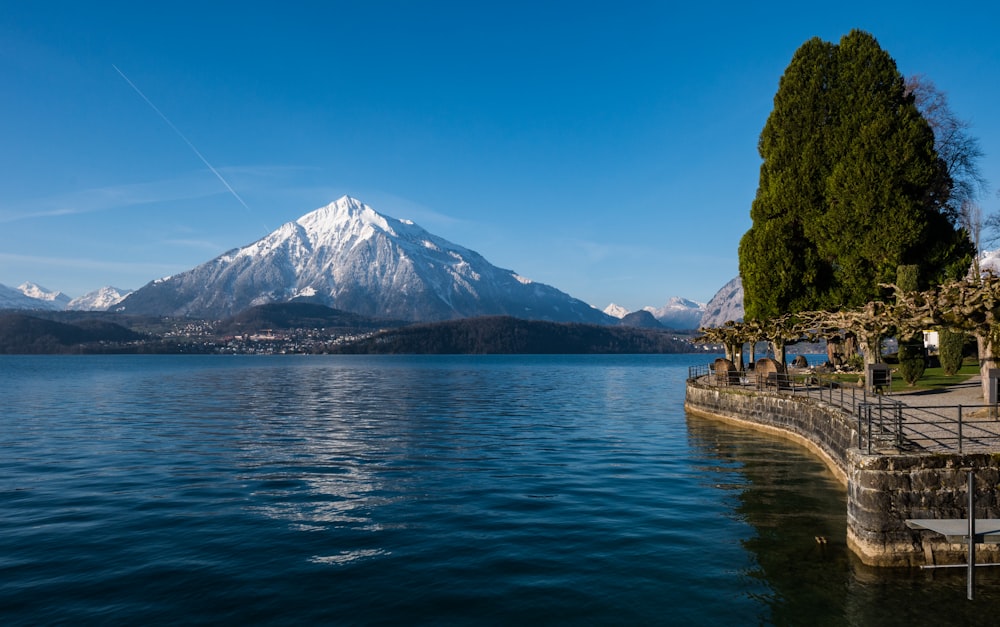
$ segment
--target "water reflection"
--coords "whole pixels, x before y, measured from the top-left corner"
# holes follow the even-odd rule
[[[728,494],[733,514],[753,526],[754,534],[740,542],[753,557],[754,566],[743,575],[767,582],[771,592],[760,599],[769,607],[773,624],[854,625],[908,625],[923,624],[996,625],[995,612],[1000,609],[1000,569],[977,570],[977,601],[970,603],[965,598],[964,569],[931,570],[874,568],[863,565],[846,547],[846,490],[817,458],[793,443],[749,429],[689,415],[687,421],[689,444],[711,461],[727,468],[735,468],[747,483],[715,486]]]

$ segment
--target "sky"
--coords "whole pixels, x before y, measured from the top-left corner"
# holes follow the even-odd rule
[[[661,305],[675,295],[705,303],[738,272],[738,242],[748,228],[761,162],[756,145],[782,74],[799,46],[814,36],[834,43],[855,27],[872,33],[905,75],[922,74],[935,83],[985,151],[980,166],[990,185],[979,201],[986,215],[1000,212],[1000,8],[989,2],[894,2],[783,3],[366,1],[284,2],[68,2],[7,2],[0,15],[0,283],[14,288],[27,280],[75,297],[108,285],[131,290],[243,246],[345,194],[479,253],[493,264],[548,284],[602,309],[612,301],[630,310]]]

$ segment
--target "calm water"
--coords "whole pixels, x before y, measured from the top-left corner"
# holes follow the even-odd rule
[[[101,357],[0,357],[0,623],[578,624],[829,625],[994,624],[1000,607],[1000,572],[981,568],[976,602],[965,601],[964,571],[875,570],[863,567],[845,550],[845,492],[820,463],[793,443],[685,415],[683,397],[687,365],[707,361],[704,356],[456,357]]]

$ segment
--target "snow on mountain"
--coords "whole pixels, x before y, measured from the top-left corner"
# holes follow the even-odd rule
[[[61,292],[49,290],[36,284],[29,282],[24,282],[16,289],[29,298],[40,301],[41,305],[37,308],[56,310],[63,310],[70,301],[69,297]]]
[[[325,304],[343,310],[369,316],[418,321],[446,320],[483,315],[509,315],[526,319],[610,323],[612,319],[595,308],[552,287],[535,282],[490,264],[478,253],[440,238],[409,221],[383,215],[356,199],[346,196],[284,225],[257,242],[231,251],[188,271],[155,281],[128,296],[113,309],[126,312],[220,318],[260,304],[298,299]]]
[[[105,311],[117,304],[132,292],[109,286],[106,286],[74,299],[67,304],[66,308],[70,310],[85,311]]]
[[[624,318],[629,312],[627,309],[621,306],[614,303],[611,303],[602,311],[606,314],[612,317],[620,319]]]
[[[663,307],[657,308],[647,306],[642,309],[651,313],[662,325],[674,329],[694,329],[698,328],[702,317],[705,311],[705,305],[680,297],[671,297]]]
[[[705,312],[700,322],[700,327],[717,327],[728,321],[742,321],[744,316],[743,301],[743,288],[741,278],[737,276],[720,289],[713,297],[705,307]]]
[[[647,306],[635,312],[630,312],[622,306],[612,303],[604,309],[604,313],[620,320],[641,312],[646,313],[657,322],[657,326],[663,326],[679,330],[693,329],[697,328],[704,312],[704,305],[681,297],[671,297],[663,307],[658,308]],[[644,321],[643,325],[648,325],[648,321]]]
[[[51,309],[51,304],[47,301],[43,301],[27,296],[20,291],[16,289],[0,284],[0,309]]]

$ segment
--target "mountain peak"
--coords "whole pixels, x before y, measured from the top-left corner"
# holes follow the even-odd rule
[[[110,286],[106,286],[88,293],[83,296],[73,299],[68,303],[66,308],[70,310],[87,311],[106,311],[118,303],[131,293],[131,290],[124,290]]]
[[[669,298],[664,306],[657,308],[649,306],[642,308],[653,315],[655,319],[665,326],[675,329],[693,329],[698,328],[698,324],[704,312],[704,305],[688,299],[674,296]]]
[[[432,234],[413,223],[383,215],[356,199],[346,195],[289,223],[250,245],[233,250],[188,271],[151,283],[125,298],[117,309],[129,312],[220,318],[259,304],[305,300],[372,317],[427,321],[487,315],[499,315],[559,321],[608,323],[610,319],[598,310],[552,287],[525,279],[510,271],[493,266],[477,253]]]
[[[32,282],[23,282],[17,289],[27,297],[51,303],[51,308],[60,309],[64,308],[70,302],[70,298],[61,292],[49,290]]]
[[[606,314],[615,318],[622,319],[630,312],[624,307],[615,303],[611,303],[602,311]]]
[[[700,322],[700,327],[714,327],[723,325],[726,321],[742,321],[744,314],[743,301],[744,293],[741,278],[738,276],[728,282],[716,293],[706,306],[705,313]]]
[[[356,225],[363,229],[364,225],[368,225],[395,237],[395,232],[391,225],[392,222],[403,223],[402,221],[381,214],[359,200],[346,195],[325,206],[306,214],[295,221],[308,232],[320,232],[330,230],[342,229],[344,225]]]

